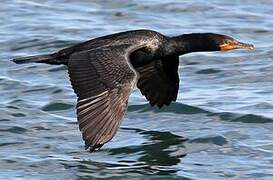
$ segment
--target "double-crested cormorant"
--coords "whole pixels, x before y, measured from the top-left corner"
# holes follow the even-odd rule
[[[122,118],[126,112],[129,96],[136,85],[152,106],[156,105],[161,108],[164,105],[169,105],[172,101],[176,101],[179,87],[179,77],[178,72],[179,56],[184,54],[193,52],[216,51],[225,51],[235,49],[254,49],[254,45],[242,43],[228,36],[219,34],[209,33],[198,33],[188,34],[172,37],[165,36],[155,31],[147,30],[134,30],[105,36],[93,39],[61,50],[52,54],[24,57],[12,60],[17,64],[30,62],[51,64],[58,65],[63,64],[68,66],[68,71],[73,89],[78,97],[77,106],[77,117],[80,129],[87,148],[92,151],[102,146],[113,138],[119,128]]]

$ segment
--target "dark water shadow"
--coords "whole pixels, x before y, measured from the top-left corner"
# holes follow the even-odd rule
[[[273,123],[273,119],[266,117],[258,115],[252,114],[242,114],[227,112],[223,112],[221,113],[212,113],[208,114],[208,116],[212,116],[220,118],[219,119],[219,120],[231,122],[250,123],[264,124],[265,123]]]
[[[187,139],[169,132],[149,131],[145,131],[140,129],[130,128],[122,128],[123,130],[132,131],[143,136],[146,139],[144,143],[139,145],[105,149],[101,149],[98,153],[103,153],[106,158],[108,156],[117,160],[106,160],[106,162],[98,162],[90,160],[70,161],[62,161],[61,164],[67,169],[73,169],[77,171],[77,179],[81,179],[112,178],[126,178],[124,179],[135,177],[142,178],[151,175],[154,177],[177,179],[189,179],[180,176],[178,177],[176,173],[181,170],[176,167],[180,162],[182,158],[186,156],[184,143]]]
[[[213,74],[221,72],[221,70],[217,69],[209,68],[207,69],[203,69],[196,72],[196,74]]]
[[[111,149],[108,151],[110,155],[126,154],[130,154],[139,153],[143,156],[138,159],[138,160],[146,163],[150,165],[170,166],[175,165],[180,162],[180,157],[183,157],[187,154],[184,154],[176,156],[170,155],[171,153],[175,153],[177,149],[186,148],[183,144],[187,139],[183,137],[176,135],[173,134],[169,132],[149,131],[145,131],[140,129],[128,128],[123,128],[121,129],[128,130],[132,130],[148,139],[147,142],[146,142],[141,145],[137,146],[123,147],[119,148]]]
[[[131,112],[136,111],[140,113],[148,112],[150,111],[158,113],[167,112],[178,114],[198,114],[203,113],[207,114],[212,112],[210,112],[205,110],[197,107],[184,104],[175,102],[176,103],[173,103],[169,106],[165,106],[162,108],[154,107],[156,106],[152,107],[151,108],[150,104],[134,105],[132,105],[128,107],[128,111]]]
[[[254,114],[246,114],[227,112],[221,112],[217,113],[213,112],[197,107],[175,102],[177,103],[173,103],[169,106],[166,106],[162,108],[152,107],[148,104],[137,105],[133,105],[129,106],[128,111],[131,112],[145,113],[147,112],[166,113],[170,113],[187,115],[200,114],[204,114],[205,116],[212,117],[216,118],[222,121],[246,123],[258,123],[256,124],[265,123],[273,123],[273,119],[271,118],[266,117]]]
[[[47,112],[54,111],[60,111],[72,109],[72,108],[75,106],[67,103],[59,102],[53,102],[51,103],[50,103],[42,107],[42,110]]]
[[[169,132],[149,131],[145,131],[140,129],[128,128],[121,128],[123,129],[132,131],[132,130],[139,134],[144,136],[147,140],[143,144],[135,146],[123,147],[111,149],[107,150],[108,154],[112,156],[116,156],[121,155],[126,156],[130,155],[134,156],[136,155],[140,155],[136,162],[146,165],[145,169],[148,171],[152,171],[154,174],[163,175],[169,175],[177,172],[177,169],[172,166],[174,166],[181,162],[181,158],[186,157],[184,142],[188,140],[183,137],[173,134]]]

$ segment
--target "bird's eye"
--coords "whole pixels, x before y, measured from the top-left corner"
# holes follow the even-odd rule
[[[225,44],[229,44],[230,42],[230,40],[229,39],[225,39],[224,42]]]

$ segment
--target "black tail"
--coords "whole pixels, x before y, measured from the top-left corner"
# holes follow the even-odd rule
[[[31,56],[16,58],[11,61],[15,62],[16,64],[31,63],[40,63],[53,64],[57,65],[62,64],[67,64],[67,60],[63,59],[56,59],[56,58],[55,54],[46,54],[48,55],[43,55]]]

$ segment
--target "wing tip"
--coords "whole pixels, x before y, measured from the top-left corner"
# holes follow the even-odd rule
[[[105,144],[102,143],[92,144],[92,141],[91,143],[87,143],[89,142],[85,140],[85,150],[89,150],[89,152],[92,152],[90,153],[97,151],[101,149],[101,147]]]
[[[96,144],[92,146],[86,146],[85,149],[88,150],[89,148],[89,152],[92,152],[90,153],[97,151],[101,149],[101,147],[105,144]]]

